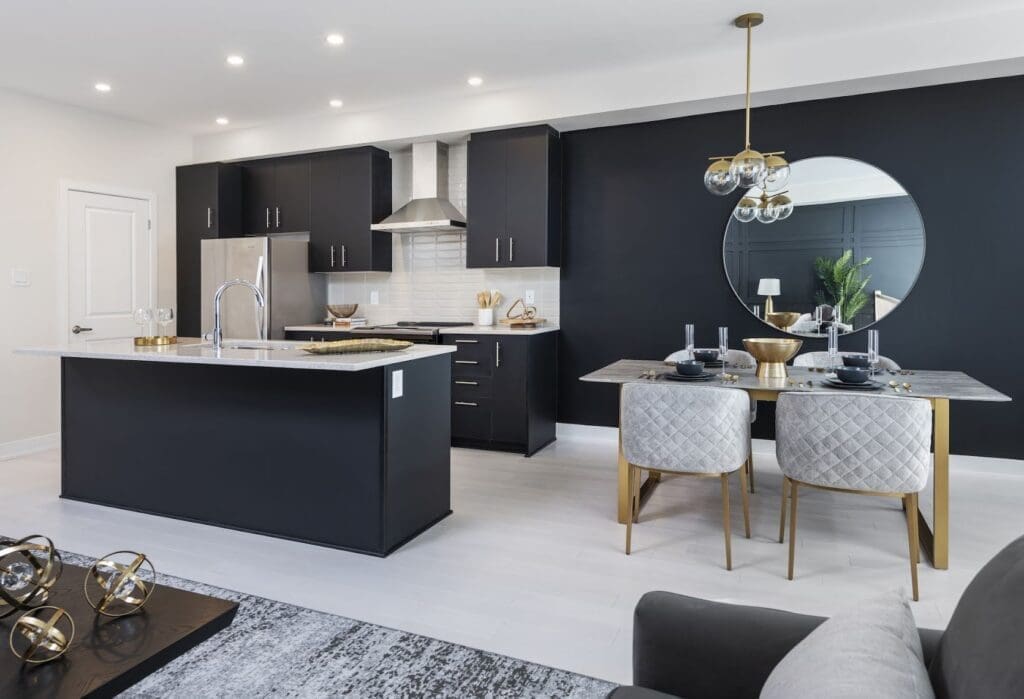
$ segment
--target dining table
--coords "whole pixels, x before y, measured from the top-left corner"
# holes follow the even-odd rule
[[[935,569],[947,569],[949,565],[949,469],[950,401],[1005,402],[1012,398],[960,371],[918,370],[904,370],[893,373],[882,371],[876,378],[884,385],[872,393],[883,393],[929,400],[933,415],[933,443],[932,506],[931,523],[922,510],[918,511],[920,540],[923,549]],[[755,401],[774,402],[784,391],[850,393],[849,389],[829,387],[824,380],[827,374],[813,368],[787,367],[789,375],[784,378],[761,378],[755,375],[755,367],[729,366],[723,369],[710,369],[721,374],[708,381],[695,384],[717,386],[745,390]],[[580,381],[620,385],[629,383],[650,382],[683,385],[665,378],[666,373],[675,373],[675,366],[660,360],[621,359],[581,377]],[[623,454],[620,427],[618,455],[617,516],[620,523],[626,523],[630,511],[628,475],[629,465]],[[660,474],[650,473],[642,485],[641,505],[660,480]]]

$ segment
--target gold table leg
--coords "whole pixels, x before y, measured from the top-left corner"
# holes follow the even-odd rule
[[[949,399],[932,399],[934,419],[934,465],[932,482],[933,486],[933,523],[929,524],[919,508],[917,514],[919,522],[919,536],[922,547],[935,568],[944,570],[949,568]]]

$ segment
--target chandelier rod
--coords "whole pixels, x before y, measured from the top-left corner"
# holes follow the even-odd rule
[[[752,18],[748,17],[746,24],[747,41],[746,42],[746,91],[745,114],[745,149],[750,149],[751,142],[750,135],[751,109],[751,56],[752,34]]]

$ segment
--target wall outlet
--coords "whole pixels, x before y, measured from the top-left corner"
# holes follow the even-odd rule
[[[530,305],[535,304],[535,293],[533,289],[525,290],[523,299],[525,304]]]
[[[11,269],[11,286],[24,287],[30,286],[31,282],[30,279],[30,275],[28,271],[23,269]]]
[[[369,296],[369,305],[379,305],[380,301],[379,300],[379,290],[371,290]]]
[[[404,392],[404,375],[403,370],[394,370],[392,373],[392,397],[393,399],[402,397]]]

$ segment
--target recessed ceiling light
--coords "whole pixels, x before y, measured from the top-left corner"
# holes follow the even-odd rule
[[[326,36],[326,41],[329,45],[336,46],[341,46],[344,42],[344,38],[341,34],[335,33],[331,33]]]
[[[228,125],[230,120],[226,117],[221,116],[223,117],[217,117],[215,121],[219,125]]]
[[[474,87],[478,87],[482,85],[483,81],[482,77],[476,76],[472,76],[467,79],[468,85]]]
[[[110,84],[102,82],[99,82],[94,85],[94,87],[97,91],[105,93],[110,92],[112,88]]]
[[[334,98],[329,101],[329,105],[333,108],[341,108],[343,105],[343,100]]]
[[[245,62],[243,57],[240,55],[233,54],[228,56],[226,60],[229,65],[234,66],[242,66]]]

